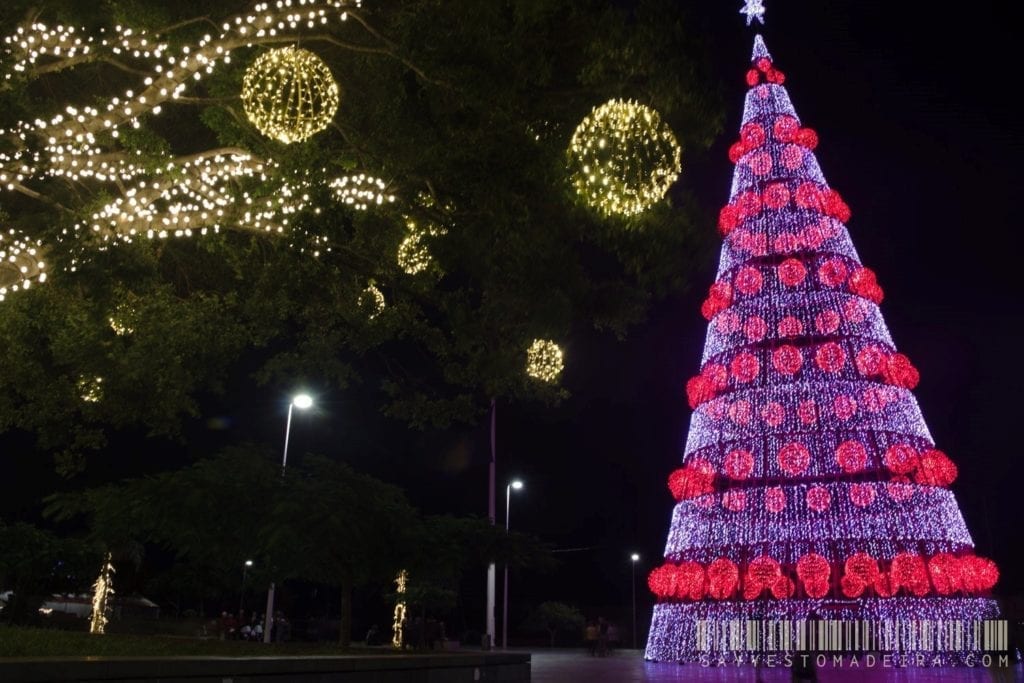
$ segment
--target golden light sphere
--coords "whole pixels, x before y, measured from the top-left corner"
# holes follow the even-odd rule
[[[11,293],[30,288],[32,284],[46,282],[46,265],[42,258],[42,243],[38,240],[32,240],[23,234],[13,229],[0,232],[0,303]]]
[[[290,46],[269,51],[259,56],[247,70],[244,76],[241,97],[246,115],[256,128],[266,136],[287,144],[303,141],[327,127],[337,111],[339,100],[339,88],[326,64],[316,55],[306,49]]]
[[[632,216],[641,213],[663,198],[681,170],[681,149],[674,135],[655,110],[631,100],[613,99],[594,109],[577,127],[572,137],[568,151],[568,161],[571,180],[576,191],[586,203],[606,216]]]
[[[559,345],[550,340],[535,339],[527,351],[527,360],[526,371],[529,376],[545,382],[556,382],[564,366],[563,352]]]

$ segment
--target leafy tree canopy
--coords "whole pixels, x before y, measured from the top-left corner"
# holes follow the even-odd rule
[[[185,419],[201,413],[203,399],[233,381],[273,385],[303,377],[340,388],[361,382],[387,412],[420,427],[469,418],[492,396],[557,399],[565,393],[524,376],[525,350],[534,337],[564,341],[582,325],[621,334],[641,318],[649,299],[684,283],[700,216],[683,188],[637,219],[606,219],[576,202],[566,178],[566,146],[576,124],[595,106],[612,97],[634,98],[656,109],[675,131],[686,159],[707,146],[720,127],[717,99],[709,96],[698,37],[673,0],[608,3],[597,0],[366,0],[306,0],[327,21],[293,28],[273,0],[258,12],[242,1],[108,0],[97,2],[9,0],[0,9],[4,42],[0,73],[0,225],[36,243],[49,281],[0,301],[0,430],[26,429],[71,472],[82,466],[81,455],[105,446],[111,429],[141,428],[158,437],[177,437]],[[328,128],[305,142],[286,145],[261,135],[246,119],[239,96],[246,67],[268,49],[297,43],[325,60],[341,90],[341,107]],[[361,174],[381,179],[390,200],[359,210],[339,199],[330,182]],[[398,252],[411,235],[427,266],[412,275],[398,264]],[[20,281],[19,273],[0,268],[0,287]],[[267,18],[281,30],[257,32]]]

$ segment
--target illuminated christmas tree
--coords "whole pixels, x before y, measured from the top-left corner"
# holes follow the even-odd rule
[[[918,371],[894,345],[878,307],[884,295],[873,271],[861,264],[846,228],[851,210],[828,185],[814,155],[818,135],[800,122],[761,36],[755,39],[740,137],[728,153],[736,165],[729,202],[720,212],[719,227],[724,239],[717,276],[701,309],[709,324],[700,372],[685,385],[693,414],[681,468],[670,474],[669,487],[676,500],[663,565],[651,572],[648,585],[657,598],[645,657],[660,661],[733,658],[759,650],[787,650],[807,646],[782,623],[805,620],[868,620],[871,641],[859,640],[864,650],[923,652],[949,662],[982,646],[973,622],[997,616],[996,602],[985,595],[999,577],[994,562],[974,555],[972,541],[950,486],[958,469],[935,445],[911,391],[918,383]],[[923,621],[933,624],[930,630],[911,630]],[[900,620],[886,632],[882,620]]]

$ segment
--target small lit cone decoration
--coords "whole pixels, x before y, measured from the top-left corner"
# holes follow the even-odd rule
[[[286,144],[303,141],[326,128],[336,113],[339,102],[339,88],[326,64],[316,55],[299,47],[290,46],[269,51],[259,56],[247,70],[244,77],[241,97],[246,115],[256,128],[265,135]]]
[[[30,288],[32,284],[45,282],[47,277],[45,270],[46,266],[41,259],[41,242],[33,241],[11,228],[6,231],[0,231],[0,302],[4,301],[8,294]]]
[[[613,99],[594,109],[576,128],[568,148],[569,169],[573,186],[586,203],[606,216],[633,216],[641,213],[663,198],[681,170],[681,149],[673,133],[653,109],[631,100]]]
[[[554,342],[549,340],[535,339],[527,351],[527,364],[526,369],[528,376],[549,383],[556,382],[564,366],[562,349]]]
[[[94,590],[92,602],[92,612],[90,624],[90,633],[101,634],[105,632],[105,627],[108,621],[107,616],[110,610],[110,598],[113,594],[112,578],[115,571],[111,562],[111,554],[108,552],[100,573],[94,585]]]

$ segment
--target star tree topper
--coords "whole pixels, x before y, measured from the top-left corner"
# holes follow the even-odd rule
[[[764,20],[765,8],[763,4],[764,0],[745,0],[745,4],[739,13],[746,15],[747,25],[750,26],[754,19],[764,25]]]

